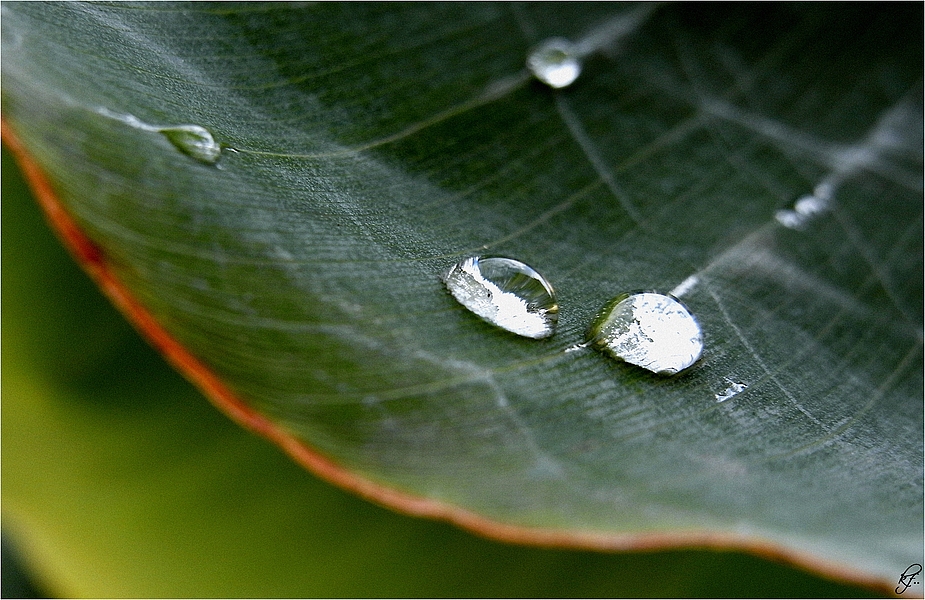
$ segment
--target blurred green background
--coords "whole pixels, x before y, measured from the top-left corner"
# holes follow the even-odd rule
[[[316,479],[267,442],[243,430],[222,415],[148,347],[73,262],[46,225],[6,147],[2,157],[2,504],[4,532],[24,557],[40,589],[61,596],[246,596],[549,597],[553,596],[806,597],[864,597],[872,592],[821,579],[802,571],[734,552],[690,551],[614,554],[518,547],[485,540],[446,524],[402,516],[357,498]],[[4,595],[41,592],[19,587],[4,545]]]

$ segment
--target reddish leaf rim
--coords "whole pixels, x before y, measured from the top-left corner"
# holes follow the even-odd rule
[[[52,229],[77,262],[140,334],[223,413],[241,426],[273,442],[299,464],[318,477],[375,503],[403,514],[446,521],[476,534],[502,542],[540,547],[611,552],[686,549],[736,550],[813,572],[830,579],[863,587],[889,595],[896,595],[895,584],[891,581],[861,574],[844,564],[826,560],[759,538],[705,530],[693,530],[670,533],[607,534],[588,531],[568,531],[512,525],[492,520],[461,507],[394,489],[352,473],[333,459],[306,445],[248,406],[240,399],[212,372],[168,333],[118,279],[109,264],[102,249],[87,237],[61,204],[53,187],[5,118],[0,118],[0,137],[13,155]]]

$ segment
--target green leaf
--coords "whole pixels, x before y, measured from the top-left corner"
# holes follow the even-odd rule
[[[60,597],[715,597],[869,597],[870,591],[832,583],[791,568],[739,554],[698,551],[611,554],[518,547],[484,540],[438,522],[410,518],[380,508],[316,480],[272,446],[246,433],[217,412],[144,343],[93,287],[45,227],[9,154],[3,151],[3,228],[2,383],[3,527],[11,532],[47,588]],[[28,589],[16,589],[9,549],[3,546],[3,595],[20,598]]]
[[[45,227],[10,156],[3,151],[3,421],[3,528],[9,528],[46,585],[60,597],[248,598],[297,597],[514,597],[869,597],[870,591],[832,583],[783,566],[736,553],[682,551],[612,554],[517,547],[483,540],[438,522],[415,519],[384,510],[316,480],[273,447],[241,430],[217,412],[144,343],[93,287]],[[3,596],[20,597],[29,590],[16,589],[9,548],[3,547]]]
[[[160,325],[232,392],[286,435],[321,453],[311,460],[326,475],[404,509],[445,516],[494,535],[597,547],[709,543],[765,551],[847,577],[894,582],[910,563],[922,561],[922,61],[921,6],[669,6],[438,4],[8,4],[3,5],[3,117],[49,178],[58,199],[99,252],[97,259]],[[703,329],[705,354],[691,369],[668,379],[615,361],[583,344],[596,312],[619,293],[642,289],[676,293],[695,314]],[[458,258],[481,253],[507,255],[532,265],[553,283],[561,306],[558,333],[545,341],[520,338],[476,319],[445,293],[439,278]],[[577,82],[557,92],[531,80],[524,66],[529,48],[554,35],[591,49]],[[208,140],[194,126],[205,128],[223,151],[214,164]]]

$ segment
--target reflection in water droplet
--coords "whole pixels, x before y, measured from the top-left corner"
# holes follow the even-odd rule
[[[158,131],[164,135],[182,152],[204,163],[213,164],[219,159],[221,152],[221,146],[207,129],[197,125],[182,125],[159,128]]]
[[[527,65],[536,78],[553,88],[563,88],[574,82],[581,72],[581,63],[574,45],[566,39],[560,38],[551,38],[533,49],[528,56]]]
[[[676,298],[656,293],[622,294],[607,304],[593,325],[590,333],[592,346],[616,358],[660,374],[674,374],[692,365],[700,357],[703,347],[701,328],[691,313]]]
[[[747,384],[733,381],[727,378],[728,387],[722,392],[714,395],[717,402],[723,402],[737,395],[749,387]]]
[[[537,339],[548,337],[554,333],[558,318],[558,306],[553,289],[543,277],[528,265],[513,259],[498,257],[469,257],[454,265],[443,278],[447,288],[457,301],[484,320],[497,326],[522,336]]]

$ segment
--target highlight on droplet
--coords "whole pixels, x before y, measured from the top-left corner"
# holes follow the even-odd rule
[[[568,40],[559,37],[546,40],[530,51],[527,60],[527,67],[538,80],[553,88],[557,89],[566,87],[575,81],[581,72],[582,67],[577,48]]]
[[[520,261],[510,258],[487,256],[477,256],[464,259],[454,265],[442,278],[447,289],[456,300],[470,311],[485,321],[515,334],[534,339],[541,339],[553,335],[558,321],[558,306],[554,290],[547,280],[531,267]]]
[[[658,374],[670,375],[675,374],[693,365],[701,356],[703,349],[702,329],[692,314],[679,300],[671,296],[652,292],[619,295],[606,304],[593,324],[589,333],[591,345],[611,357],[643,368]]]

